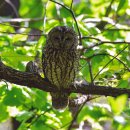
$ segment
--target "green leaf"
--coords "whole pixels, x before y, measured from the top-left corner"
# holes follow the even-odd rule
[[[115,113],[117,115],[121,114],[122,111],[123,113],[123,111],[126,106],[127,97],[129,96],[126,95],[121,95],[116,98],[109,97],[109,102],[111,106],[111,108],[114,114]]]
[[[36,121],[34,125],[32,125],[31,130],[52,130],[52,128],[44,124],[44,122],[40,120],[37,121],[37,123]]]
[[[28,56],[24,54],[25,55],[17,53],[14,49],[15,48],[9,48],[7,49],[2,52],[1,53],[2,60],[3,59],[7,62],[5,63],[9,63],[7,65],[11,66],[11,67],[19,69],[18,67],[22,66],[21,67],[20,69],[23,69],[23,65],[22,64],[24,63],[20,63],[26,61],[30,61],[34,59],[32,56]],[[24,67],[25,69],[25,66]]]
[[[52,112],[48,113],[49,112],[45,113],[44,117],[45,116],[46,116],[46,120],[45,123],[53,128],[60,128],[61,124],[61,122],[59,118]]]
[[[17,120],[21,122],[24,121],[28,120],[28,119],[34,115],[34,112],[32,111],[27,112],[29,111],[21,111],[16,117]]]
[[[34,103],[33,101],[33,106],[38,109],[42,109],[47,107],[48,106],[50,105],[47,103],[47,93],[38,89],[34,89],[35,93],[32,95],[34,100],[33,99]]]
[[[4,97],[3,101],[5,105],[10,106],[17,106],[17,107],[25,103],[25,96],[23,94],[21,89],[14,87],[9,91],[8,91],[6,96]]]
[[[2,16],[0,10],[0,55],[4,64],[20,71],[25,71],[25,66],[28,61],[34,60],[36,52],[40,51],[40,59],[42,56],[42,49],[46,43],[46,37],[49,31],[56,26],[68,26],[74,28],[74,29],[78,35],[78,32],[76,24],[71,13],[73,12],[76,20],[82,37],[87,37],[82,39],[84,50],[81,54],[82,60],[80,60],[80,67],[76,75],[79,79],[84,79],[88,82],[91,82],[90,71],[87,61],[91,61],[91,67],[92,75],[93,79],[97,73],[98,75],[94,81],[96,85],[108,86],[124,88],[129,88],[129,82],[130,74],[128,68],[130,68],[130,61],[129,54],[130,50],[129,46],[126,50],[122,50],[127,44],[122,44],[126,41],[129,41],[130,31],[129,32],[130,7],[129,0],[116,0],[112,3],[109,15],[105,17],[106,12],[112,0],[55,0],[69,8],[73,1],[72,10],[67,10],[62,6],[53,1],[45,0],[20,0],[20,7],[18,11],[19,15],[19,21],[15,23],[15,19],[10,16]],[[11,88],[9,84],[9,91],[4,84],[0,82],[0,121],[3,121],[7,119],[9,115],[12,115],[10,108],[15,108],[18,113],[16,119],[21,122],[19,130],[40,130],[61,129],[66,130],[73,118],[72,114],[68,109],[64,111],[53,110],[51,104],[51,99],[48,93],[40,90],[24,87],[19,87]],[[106,99],[101,97],[86,104],[80,113],[77,119],[80,127],[84,121],[84,125],[88,124],[91,129],[106,129],[106,125],[108,130],[129,130],[130,118],[129,101],[126,106],[127,97],[121,97],[109,99],[109,104]],[[39,40],[34,42],[26,41],[28,35],[21,35],[18,33],[28,33],[32,28],[44,31],[43,34]],[[107,21],[104,30],[100,30],[96,27],[101,23],[105,23],[101,21]],[[111,63],[104,68],[99,75],[98,72],[109,62]],[[108,55],[98,55],[106,53],[116,57],[112,60],[113,57]],[[123,43],[117,44],[113,43],[116,41],[120,41]],[[101,41],[109,41],[112,43],[105,43]],[[14,25],[20,26],[19,27],[14,29]],[[77,94],[73,95],[72,97],[77,97]],[[44,8],[46,4],[48,8]],[[123,52],[119,54],[120,50]],[[100,40],[96,40],[97,37]],[[94,45],[96,47],[90,47]],[[11,86],[15,86],[12,83]],[[111,103],[111,111],[110,109],[110,105]],[[8,22],[11,21],[11,24]]]
[[[108,113],[107,115],[107,110],[105,108],[97,106],[85,106],[82,110],[78,116],[77,120],[79,121],[77,122],[80,122],[91,118],[92,119],[96,121],[97,121],[101,118],[105,117],[109,117]]]
[[[122,77],[123,80],[128,80],[130,77],[130,72],[127,72],[123,74]]]
[[[129,85],[128,80],[123,80],[121,79],[118,84],[118,87],[121,88],[127,88]]]
[[[66,110],[59,112],[61,111],[55,111],[57,110],[54,111],[56,115],[56,117],[60,120],[59,124],[60,122],[60,127],[65,126],[67,125],[65,124],[69,124],[67,123],[71,122],[72,118],[71,112],[66,109]]]
[[[117,10],[118,13],[125,4],[126,0],[120,0]]]
[[[25,41],[27,39],[27,35],[25,35],[17,34],[13,36],[12,42],[14,43],[22,41]]]
[[[129,121],[122,129],[123,130],[130,130],[130,126]],[[121,130],[121,129],[120,129],[120,130]]]
[[[7,111],[7,106],[5,106],[1,101],[0,103],[0,122],[4,121],[5,120],[9,117],[9,113]]]
[[[60,10],[60,16],[63,18],[67,18],[72,16],[70,12],[64,8],[62,7]]]
[[[56,5],[52,2],[48,2],[47,6],[47,10],[46,14],[48,18],[52,18],[57,16],[57,12]],[[49,11],[50,10],[52,11]]]
[[[1,87],[0,85],[0,97],[5,94],[5,93],[7,90],[7,86],[6,85],[2,85]]]
[[[33,0],[29,1],[23,0],[19,3],[21,3],[20,10],[19,11],[21,16],[28,17],[29,18],[33,18],[42,16],[43,12],[43,9],[42,0]]]

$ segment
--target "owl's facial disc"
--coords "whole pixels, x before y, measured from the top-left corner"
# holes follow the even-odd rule
[[[72,48],[74,44],[77,45],[78,43],[77,36],[73,29],[69,28],[65,26],[59,26],[54,28],[49,32],[49,36],[48,39],[52,41],[50,42],[49,42],[54,48],[63,49],[68,49]]]

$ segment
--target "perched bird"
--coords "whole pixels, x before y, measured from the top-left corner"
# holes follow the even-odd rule
[[[55,27],[49,32],[47,37],[46,44],[43,50],[42,62],[43,70],[45,76],[51,83],[57,87],[59,91],[55,93],[53,92],[50,93],[52,97],[52,106],[56,109],[62,109],[66,108],[69,102],[69,94],[66,93],[62,90],[65,88],[69,88],[72,82],[73,83],[74,81],[78,70],[79,62],[79,54],[77,49],[78,43],[78,38],[74,30],[71,28],[64,26],[59,26]]]
[[[44,72],[42,71],[41,62],[39,56],[40,54],[38,50],[35,57],[36,58],[32,61],[29,61],[26,65],[26,70],[24,71],[29,72],[36,73],[40,75],[40,73]]]

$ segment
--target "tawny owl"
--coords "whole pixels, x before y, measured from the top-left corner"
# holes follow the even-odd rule
[[[51,92],[52,100],[52,106],[56,109],[62,109],[66,107],[67,106],[69,101],[68,100],[69,95],[68,94],[63,92],[63,88],[66,88],[70,86],[70,84],[74,82],[75,77],[78,70],[79,62],[79,54],[77,50],[78,42],[78,38],[74,30],[71,28],[64,26],[57,26],[50,31],[47,38],[46,44],[43,50],[43,69],[45,77],[60,90],[56,93]]]

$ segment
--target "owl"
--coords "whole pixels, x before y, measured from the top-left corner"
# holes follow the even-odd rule
[[[58,109],[62,109],[66,108],[69,102],[69,98],[68,100],[69,95],[62,90],[65,88],[69,88],[70,86],[74,81],[78,70],[79,62],[79,54],[77,49],[78,43],[78,38],[74,30],[71,28],[64,26],[59,26],[55,27],[49,32],[47,37],[46,44],[43,50],[42,62],[43,70],[45,76],[49,81],[49,82],[57,87],[59,91],[55,93],[53,92],[50,93],[52,97],[52,104],[53,108]]]

